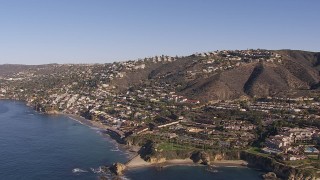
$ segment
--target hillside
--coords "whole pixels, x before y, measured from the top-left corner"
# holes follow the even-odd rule
[[[203,63],[211,58],[203,59],[203,57],[193,56],[182,58],[170,64],[167,64],[153,70],[150,74],[151,78],[171,84],[176,84],[176,90],[182,94],[195,99],[206,100],[223,100],[239,98],[242,96],[256,97],[261,97],[278,95],[286,93],[296,93],[305,90],[311,90],[317,88],[319,83],[319,53],[285,50],[271,52],[277,53],[280,58],[277,60],[269,60],[273,58],[267,58],[264,60],[254,60],[238,65],[231,61],[227,61],[220,63]],[[209,67],[215,68],[220,66],[231,67],[211,73],[203,71]],[[218,57],[211,57],[216,60]]]
[[[17,65],[7,64],[3,64],[5,65],[0,65],[0,76],[3,76],[12,75],[19,72],[24,71],[28,69],[33,67],[34,66],[22,65]]]
[[[195,54],[185,57],[174,57],[162,56],[118,63],[89,65],[60,65],[54,64],[37,66],[15,65],[0,65],[0,77],[6,77],[17,78],[17,81],[11,82],[11,85],[19,85],[22,89],[31,85],[34,86],[40,85],[42,91],[46,91],[67,86],[73,86],[74,89],[90,89],[91,92],[96,87],[106,84],[113,86],[113,90],[119,93],[126,92],[128,88],[156,86],[164,86],[169,91],[173,91],[188,98],[202,101],[223,100],[243,98],[275,96],[302,94],[317,90],[319,87],[320,53],[302,51],[288,50],[269,51],[267,50],[245,50],[243,51],[219,51]],[[4,86],[8,84],[4,80],[0,86]],[[30,88],[26,88],[31,94]]]

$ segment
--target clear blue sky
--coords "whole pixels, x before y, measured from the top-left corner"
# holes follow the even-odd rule
[[[212,0],[0,0],[0,64],[8,63],[31,64],[62,63],[102,63],[134,59],[157,55],[188,55],[193,53],[213,50],[258,48],[273,49],[297,49],[315,51],[320,51],[320,0],[222,0],[218,1]]]

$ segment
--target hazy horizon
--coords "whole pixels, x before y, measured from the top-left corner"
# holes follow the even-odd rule
[[[275,0],[265,1],[248,0],[244,1],[229,0],[221,2],[206,0],[171,1],[167,0],[159,1],[154,0],[124,1],[111,1],[99,0],[95,1],[77,0],[64,1],[60,0],[53,1],[45,0],[16,0],[0,1],[0,20],[1,24],[0,39],[0,64],[31,64],[31,65],[56,63],[61,64],[84,64],[107,63],[131,60],[158,55],[185,56],[193,53],[219,50],[270,49],[268,50],[291,49],[319,52],[320,43],[316,39],[320,30],[320,26],[317,22],[320,15],[318,9],[320,2],[315,0],[306,1],[290,0],[279,1]]]

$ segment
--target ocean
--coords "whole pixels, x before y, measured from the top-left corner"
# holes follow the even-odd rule
[[[120,162],[125,163],[129,158],[129,154],[123,150],[110,138],[101,134],[97,129],[88,127],[77,122],[63,115],[45,115],[36,112],[22,102],[2,100],[0,102],[0,179],[13,180],[19,179],[24,180],[29,180],[45,179],[49,180],[74,179],[97,179],[99,175],[92,172],[89,168],[97,168],[102,165],[109,165],[115,162]],[[260,179],[262,173],[248,168],[224,167],[219,167],[217,172],[213,173],[205,170],[205,167],[175,166],[164,168],[160,170],[153,168],[149,168],[133,169],[125,173],[124,179],[143,180],[147,179],[158,180],[167,179],[165,180],[190,179],[214,180],[251,179]],[[76,168],[80,169],[85,172],[72,172]]]

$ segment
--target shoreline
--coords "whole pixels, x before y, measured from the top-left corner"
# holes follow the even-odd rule
[[[96,123],[91,122],[91,120],[86,119],[80,116],[74,115],[72,114],[60,113],[56,115],[62,115],[66,116],[75,121],[76,121],[81,124],[87,126],[91,128],[96,128],[100,130],[104,130],[104,128],[102,124],[100,125],[99,125]]]
[[[116,139],[106,132],[108,130],[112,130],[113,128],[98,122],[87,119],[78,115],[72,114],[57,111],[48,112],[43,113],[49,115],[62,115],[68,117],[68,118],[77,122],[90,128],[96,128],[102,133],[101,135],[109,138],[115,142],[117,146],[121,151],[125,151],[129,156],[129,160],[125,164],[128,170],[133,169],[141,168],[156,167],[160,167],[162,168],[174,166],[206,166],[201,164],[195,163],[190,159],[175,159],[167,160],[161,163],[150,163],[143,160],[137,152],[137,147],[129,147],[123,144],[119,143]],[[248,168],[246,161],[242,160],[223,160],[211,162],[210,166],[217,167],[231,167],[244,168]],[[27,106],[30,106],[24,100]],[[35,112],[42,113],[37,111]]]
[[[161,167],[182,166],[204,166],[204,165],[196,163],[195,163],[190,159],[176,159],[166,160],[165,162],[161,163],[151,163],[144,161],[136,151],[137,150],[132,150],[138,148],[136,147],[129,147],[123,144],[119,143],[112,137],[108,134],[104,132],[106,130],[111,127],[104,125],[98,122],[92,121],[76,115],[63,113],[58,113],[56,114],[64,115],[77,122],[91,128],[97,128],[102,131],[102,135],[107,135],[118,144],[120,149],[129,153],[129,159],[125,164],[128,170],[133,169],[141,168],[154,167]],[[245,168],[247,163],[246,161],[242,160],[223,160],[219,161],[215,161],[211,162],[210,166],[219,167],[235,167],[239,168],[241,167]]]
[[[110,138],[121,151],[124,151],[130,156],[127,158],[131,159],[136,156],[138,155],[136,151],[132,149],[134,149],[134,147],[129,147],[124,144],[119,143],[116,139],[106,132],[108,129],[109,131],[111,127],[106,125],[104,125],[98,122],[89,120],[80,116],[71,114],[63,113],[57,113],[57,115],[62,115],[66,116],[72,120],[73,120],[81,124],[90,128],[95,128],[99,131],[100,131],[102,136]]]

